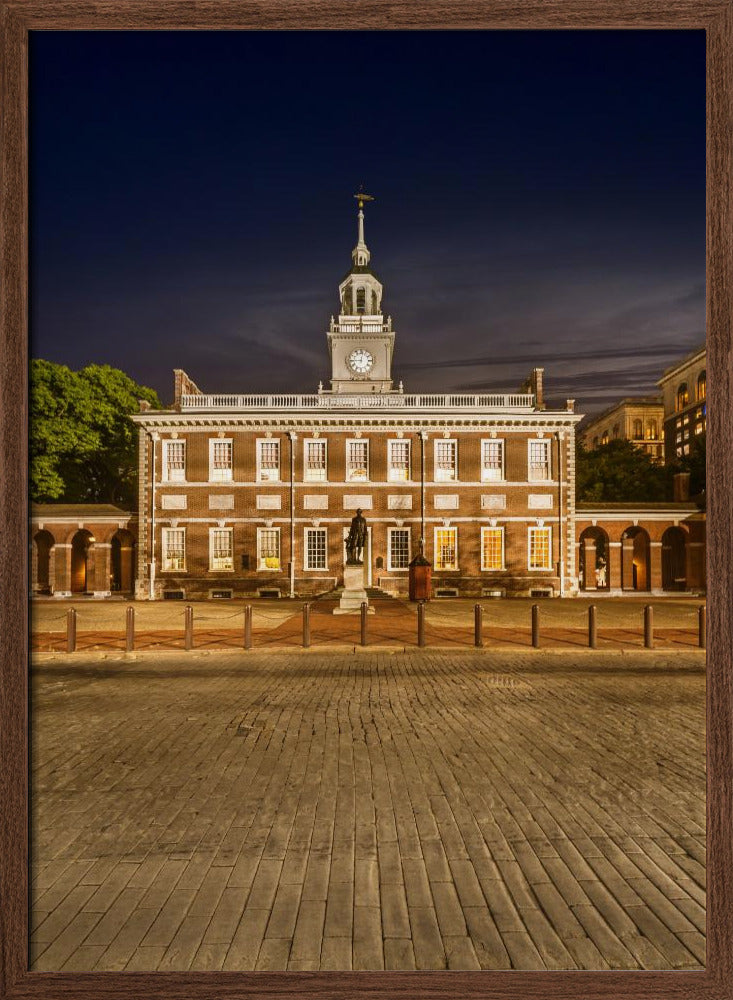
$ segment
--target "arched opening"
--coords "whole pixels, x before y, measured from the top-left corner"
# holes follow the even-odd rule
[[[602,433],[601,440],[601,444],[604,445],[608,444],[609,440],[609,435],[607,430],[606,430]]]
[[[111,551],[110,555],[111,563],[111,571],[110,590],[114,592],[130,593],[134,590],[135,543],[132,535],[127,529],[119,529],[111,540]]]
[[[626,529],[622,536],[622,588],[626,590],[645,591],[650,590],[650,542],[648,533],[642,528],[634,526]]]
[[[380,310],[380,305],[378,299],[378,295],[375,289],[372,293],[372,306],[371,311],[373,315],[378,315]]]
[[[703,370],[699,375],[697,381],[697,401],[706,399],[706,371]]]
[[[684,591],[687,585],[686,576],[686,535],[684,530],[677,526],[667,528],[662,537],[662,586],[665,591]]]
[[[620,431],[619,429],[619,425],[615,424],[612,431],[613,439],[618,439]]]
[[[687,383],[683,382],[677,389],[676,400],[676,409],[679,411],[689,404],[689,391]]]
[[[633,436],[635,440],[641,440],[643,436],[642,427],[642,419],[635,419],[633,422]]]
[[[579,585],[582,590],[606,590],[610,587],[609,556],[609,542],[607,533],[603,529],[594,526],[585,529],[580,536],[579,557]]]
[[[365,314],[366,293],[365,288],[358,288],[356,292],[356,314]]]
[[[71,550],[71,593],[86,593],[88,586],[89,570],[91,566],[94,538],[90,532],[85,529],[81,529],[72,537]]]
[[[649,420],[647,423],[647,428],[646,435],[647,439],[651,440],[655,440],[658,436],[658,426],[656,420]]]
[[[34,592],[41,594],[51,594],[53,583],[51,569],[54,538],[48,530],[42,529],[33,538],[35,562]]]

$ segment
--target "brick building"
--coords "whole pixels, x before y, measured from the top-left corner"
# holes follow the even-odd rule
[[[383,286],[372,270],[365,240],[363,198],[359,201],[358,234],[351,267],[339,285],[340,312],[325,331],[331,366],[330,386],[311,394],[213,395],[202,393],[185,372],[177,371],[174,407],[165,411],[145,409],[132,417],[140,428],[137,597],[315,595],[342,584],[345,534],[358,507],[364,511],[370,529],[364,560],[365,583],[395,593],[407,592],[409,562],[421,548],[432,564],[435,594],[571,594],[577,587],[573,526],[575,426],[579,419],[570,400],[559,410],[545,406],[541,369],[535,369],[522,392],[499,394],[411,394],[393,383],[391,367],[395,332],[382,307]]]
[[[689,453],[692,441],[706,432],[707,405],[706,400],[706,349],[703,345],[666,370],[657,384],[661,387],[664,409],[664,433],[665,461],[670,462]]]
[[[626,397],[583,424],[578,430],[578,438],[586,450],[592,450],[617,439],[625,439],[631,441],[638,448],[648,454],[654,462],[664,463],[664,441],[663,436],[664,408],[661,397]]]

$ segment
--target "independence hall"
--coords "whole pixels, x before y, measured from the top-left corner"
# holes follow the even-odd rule
[[[611,596],[629,593],[699,592],[705,588],[705,517],[680,483],[670,503],[577,503],[575,499],[575,439],[578,420],[573,399],[556,408],[545,404],[542,368],[535,368],[519,391],[502,394],[409,393],[391,377],[395,330],[382,305],[383,287],[373,271],[364,238],[364,196],[359,196],[358,235],[350,268],[339,285],[339,311],[324,333],[331,369],[329,385],[307,394],[205,394],[184,371],[176,370],[174,403],[167,411],[143,405],[132,418],[139,427],[138,512],[101,505],[33,505],[31,555],[33,592],[57,597],[130,595],[140,599],[209,599],[318,596],[343,587],[347,533],[357,510],[366,518],[367,535],[363,553],[363,584],[396,596],[408,596],[411,561],[425,559],[431,564],[433,597],[573,596],[583,592]]]

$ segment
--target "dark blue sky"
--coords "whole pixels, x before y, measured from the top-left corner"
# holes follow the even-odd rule
[[[33,355],[79,367],[91,362],[115,364],[171,400],[173,367],[184,367],[204,391],[313,391],[329,374],[325,332],[356,237],[354,190],[361,184],[378,199],[367,209],[366,236],[396,330],[394,374],[409,390],[514,389],[533,364],[544,364],[550,395],[577,397],[579,410],[591,412],[621,396],[651,392],[661,369],[705,339],[705,77],[703,32],[476,32],[108,32],[33,32],[31,40],[31,311]]]

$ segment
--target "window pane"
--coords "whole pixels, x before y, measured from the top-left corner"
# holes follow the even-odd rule
[[[326,544],[326,529],[308,529],[306,533],[306,565],[308,569],[327,569]]]
[[[311,481],[325,481],[327,477],[326,464],[326,441],[306,441],[306,459],[305,478]]]
[[[260,481],[275,481],[279,480],[280,451],[280,442],[267,440],[259,442],[260,454],[259,477]]]
[[[436,569],[443,570],[457,569],[456,537],[457,535],[457,529],[453,528],[436,529],[436,544],[435,561]]]
[[[408,480],[410,472],[410,443],[407,441],[392,441],[389,445],[390,452],[389,457],[389,478],[392,480]]]
[[[280,569],[280,544],[279,529],[260,529],[258,536],[258,545],[259,547],[258,558],[259,569]]]
[[[165,462],[166,470],[166,478],[169,480],[183,480],[185,477],[185,442],[181,441],[168,441],[166,444],[166,458]]]
[[[362,480],[364,481],[368,479],[368,441],[349,441],[347,444],[347,478],[350,480]]]
[[[162,558],[164,570],[181,571],[185,569],[185,529],[163,529],[163,553]]]
[[[389,536],[389,565],[391,569],[406,569],[409,565],[409,529],[390,529]]]
[[[232,529],[214,529],[212,533],[212,569],[217,570],[233,570]]]
[[[503,441],[492,441],[483,441],[482,466],[482,481],[502,480],[503,476]]]
[[[503,567],[502,556],[502,541],[503,529],[496,527],[482,528],[482,568],[485,570],[501,570]]]
[[[530,441],[529,480],[544,480],[549,479],[549,442],[545,441]],[[603,443],[607,443],[607,435],[604,434],[604,439]]]
[[[447,481],[456,479],[456,441],[436,441],[435,465],[436,463],[435,477],[437,481]]]
[[[547,527],[530,528],[530,542],[529,565],[530,569],[551,569],[551,529]]]

